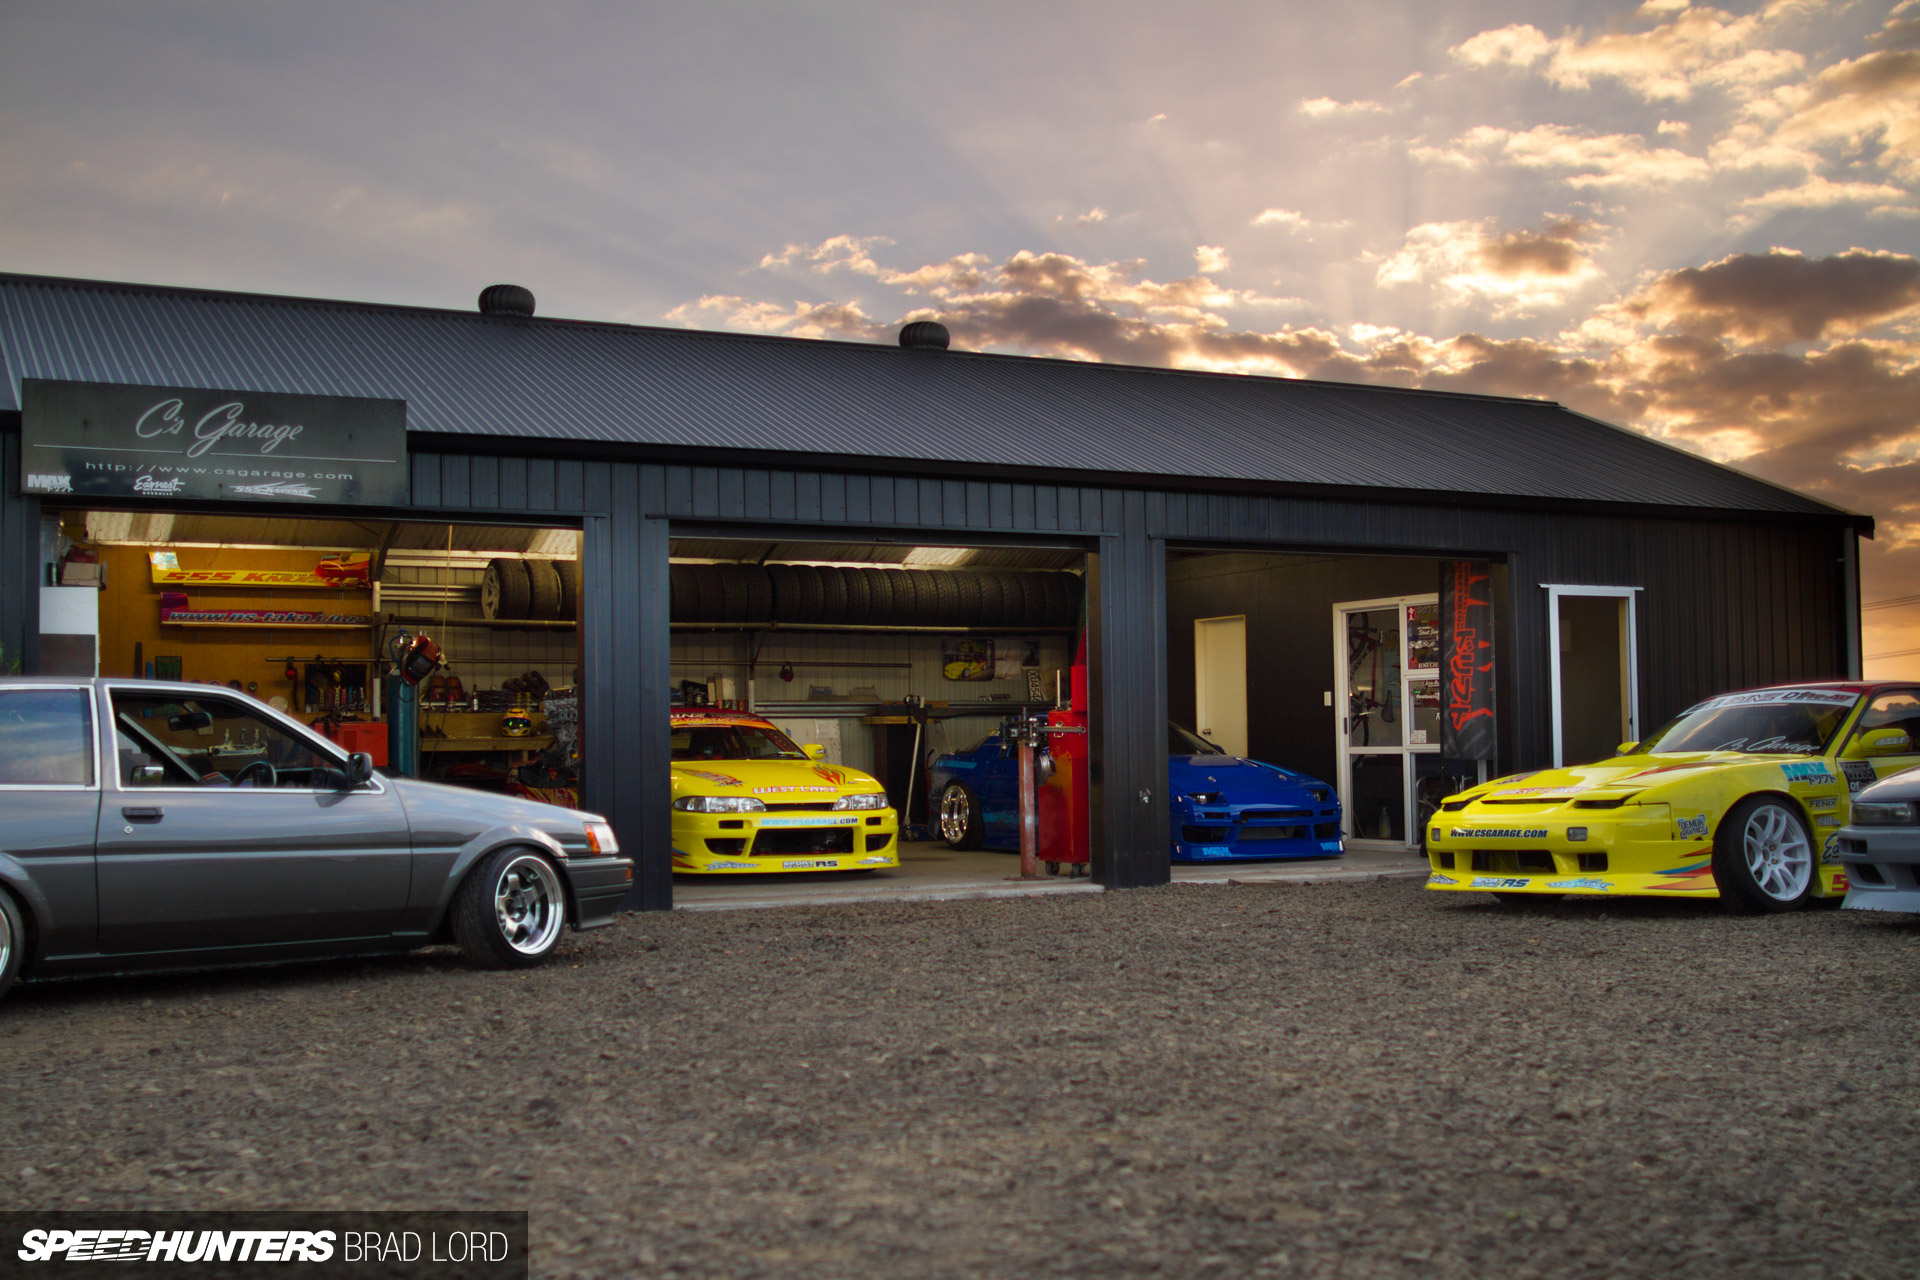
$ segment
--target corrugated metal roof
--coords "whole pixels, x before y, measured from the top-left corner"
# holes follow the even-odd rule
[[[919,463],[954,462],[1212,480],[1269,482],[1832,515],[1839,509],[1549,402],[872,345],[514,317],[0,274],[0,357],[7,373],[1,408],[18,409],[21,377],[405,399],[411,431],[646,445],[852,455]]]

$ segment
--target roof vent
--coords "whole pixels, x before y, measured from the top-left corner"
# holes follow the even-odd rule
[[[478,306],[481,313],[491,315],[515,315],[531,317],[535,310],[535,299],[531,291],[521,286],[510,284],[494,284],[483,289],[479,295]]]
[[[947,350],[950,343],[950,333],[944,325],[934,321],[917,321],[902,326],[899,335],[899,344],[902,348]]]

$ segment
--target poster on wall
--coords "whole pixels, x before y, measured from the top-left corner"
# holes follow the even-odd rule
[[[1495,658],[1490,565],[1484,562],[1443,562],[1441,569],[1440,624],[1442,643],[1440,738],[1443,758],[1488,761],[1495,755],[1496,725],[1493,679]]]
[[[295,505],[406,505],[409,493],[405,401],[29,379],[22,379],[22,493],[85,498],[268,502]]]
[[[990,681],[995,679],[995,642],[989,638],[950,638],[942,641],[943,677],[951,681]]]

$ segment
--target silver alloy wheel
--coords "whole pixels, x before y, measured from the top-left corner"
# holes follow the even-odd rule
[[[5,910],[0,910],[0,978],[4,978],[9,970],[14,942],[10,917]]]
[[[1793,902],[1806,892],[1812,876],[1814,863],[1811,845],[1803,827],[1791,813],[1775,802],[1757,806],[1749,815],[1742,832],[1742,850],[1746,865],[1756,886],[1770,898],[1780,902]]]
[[[499,873],[494,892],[496,919],[502,938],[516,951],[529,956],[540,956],[552,947],[565,926],[565,898],[556,872],[546,859],[531,853],[513,858]]]
[[[964,788],[959,783],[949,784],[940,799],[939,826],[942,837],[950,844],[957,844],[966,838],[970,819],[970,799]]]

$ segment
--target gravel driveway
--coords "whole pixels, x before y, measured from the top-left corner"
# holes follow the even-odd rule
[[[638,916],[569,943],[557,964],[525,976],[468,972],[446,954],[240,972],[99,980],[17,989],[0,1007],[0,1075],[11,1087],[0,1164],[7,1208],[530,1208],[535,1274],[614,1276],[1358,1275],[1373,1276],[1913,1276],[1920,1250],[1920,1070],[1913,1031],[1920,922],[1824,909],[1776,919],[1727,918],[1710,904],[1604,900],[1522,911],[1382,881],[1362,885],[1185,887],[1061,898]]]

